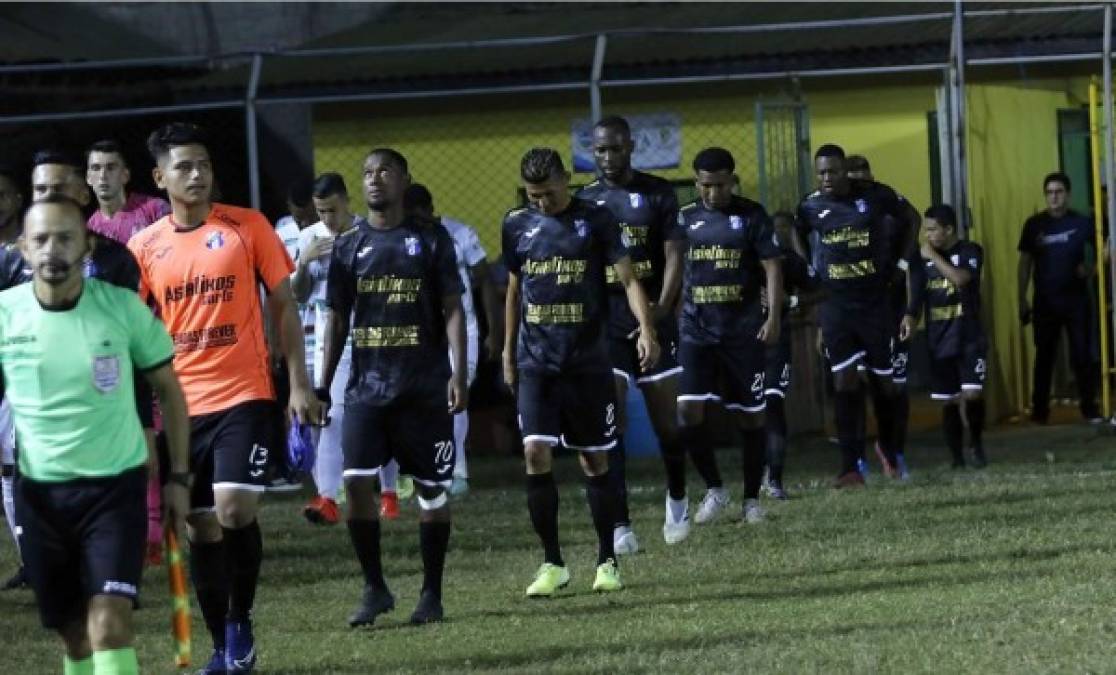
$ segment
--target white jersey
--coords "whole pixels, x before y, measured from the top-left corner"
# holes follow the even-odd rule
[[[300,237],[300,230],[297,223],[292,216],[288,215],[279,219],[275,225],[275,230],[285,247],[292,260],[296,259],[298,249],[297,245]]]
[[[311,279],[311,292],[301,312],[306,348],[306,358],[313,384],[318,387],[324,364],[325,325],[329,256],[308,262],[307,271]],[[335,236],[325,224],[319,221],[300,232],[296,244],[295,261],[309,247],[315,238],[327,238]],[[342,358],[348,362],[351,352],[351,335],[347,340]],[[354,216],[354,228],[365,221],[361,216]]]
[[[462,296],[462,306],[465,314],[468,339],[472,343],[478,339],[479,331],[472,291],[472,284],[469,269],[485,260],[487,256],[474,229],[465,224],[450,218],[442,217],[441,223],[453,238],[459,273],[464,289]]]

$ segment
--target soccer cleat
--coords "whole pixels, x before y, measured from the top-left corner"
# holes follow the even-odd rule
[[[340,511],[335,500],[319,495],[313,498],[303,509],[303,515],[310,523],[324,525],[334,525],[338,523],[340,519]]]
[[[688,510],[688,503],[684,502],[685,506],[680,518],[676,520],[672,517],[672,512],[670,504],[671,501],[668,495],[665,510],[665,516],[663,528],[663,533],[664,541],[668,544],[676,544],[685,540],[689,536],[691,525]]]
[[[896,467],[898,475],[898,479],[902,481],[906,481],[910,480],[910,473],[905,460],[905,455],[902,453],[897,453],[896,458]]]
[[[834,488],[838,489],[859,488],[864,487],[865,483],[864,477],[858,470],[852,470],[839,475],[834,482]]]
[[[14,574],[6,580],[0,589],[4,591],[15,590],[23,588],[29,584],[24,566],[20,566]]]
[[[469,490],[468,478],[461,476],[454,476],[449,491],[450,496],[459,497],[465,496]]]
[[[751,524],[755,524],[763,522],[766,518],[766,512],[760,505],[758,499],[746,499],[743,506],[742,515],[744,522]]]
[[[405,501],[409,499],[413,496],[415,491],[413,478],[411,476],[400,474],[397,480],[397,495],[400,500]]]
[[[399,503],[396,492],[382,492],[380,500],[380,518],[387,520],[394,520],[398,518],[400,514]]]
[[[149,567],[162,565],[163,561],[163,549],[161,541],[147,541],[146,544],[144,565]]]
[[[895,478],[897,474],[896,469],[888,458],[880,444],[876,442],[874,447],[877,458],[880,463],[883,474],[889,478]]]
[[[225,649],[220,647],[215,647],[210,661],[195,673],[198,675],[223,675],[227,674],[226,665]]]
[[[770,497],[776,500],[783,501],[789,500],[789,496],[780,481],[768,481],[764,487],[765,493]]]
[[[558,566],[551,563],[543,563],[537,572],[534,581],[526,588],[526,595],[531,598],[544,598],[553,596],[556,591],[567,586],[570,580],[570,576],[567,568],[563,566]]]
[[[441,600],[435,593],[428,591],[423,591],[416,607],[410,618],[410,623],[416,625],[421,625],[443,621],[444,616],[444,612]]]
[[[596,575],[591,589],[596,592],[611,592],[618,591],[623,589],[623,584],[621,580],[619,569],[615,561],[611,558],[597,566]]]
[[[617,526],[614,530],[614,551],[617,556],[624,555],[633,555],[639,551],[639,544],[635,534],[632,530],[630,526]]]
[[[380,615],[393,610],[395,606],[395,599],[387,589],[377,589],[370,586],[365,586],[360,604],[355,611],[348,619],[349,627],[355,627],[374,624],[376,618]]]
[[[252,673],[257,660],[257,654],[254,643],[254,638],[250,622],[227,622],[225,629],[226,638],[225,657],[225,669],[231,675],[235,673]]]
[[[971,462],[973,467],[977,469],[984,469],[988,464],[986,456],[982,448],[973,448],[971,451]]]
[[[726,509],[730,502],[728,492],[722,488],[712,488],[707,490],[706,494],[700,504],[694,520],[696,524],[705,524],[711,522],[715,519]]]

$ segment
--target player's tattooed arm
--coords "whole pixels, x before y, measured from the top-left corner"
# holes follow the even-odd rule
[[[682,273],[686,244],[685,240],[666,240],[664,244],[664,254],[665,262],[662,288],[658,300],[653,306],[653,317],[656,323],[672,318],[678,305],[678,298],[681,291]]]
[[[488,327],[488,333],[484,345],[486,358],[494,360],[500,357],[502,343],[504,336],[503,314],[498,292],[492,278],[491,272],[487,260],[483,260],[469,268],[471,279],[474,286],[481,288],[481,295]]]
[[[452,293],[443,296],[442,303],[448,340],[452,355],[452,374],[447,386],[447,397],[449,412],[454,415],[467,409],[467,367],[465,317],[460,293]]]
[[[658,362],[659,350],[654,321],[649,303],[646,294],[634,273],[629,256],[623,256],[613,264],[618,281],[624,289],[630,309],[639,323],[639,328],[633,333],[638,333],[637,350],[640,360],[641,369],[645,371],[653,367]]]
[[[781,325],[781,308],[783,304],[783,292],[782,263],[781,258],[765,258],[761,261],[766,277],[767,315],[759,333],[757,337],[767,345],[772,345],[778,342]]]
[[[517,378],[516,359],[520,313],[520,280],[518,274],[509,271],[506,295],[504,317],[505,335],[503,353],[503,370],[504,382],[511,390],[514,395],[516,391]]]
[[[327,307],[325,321],[325,341],[323,347],[323,372],[318,393],[318,398],[327,402],[329,392],[339,364],[350,329],[350,315],[346,312],[339,312]]]

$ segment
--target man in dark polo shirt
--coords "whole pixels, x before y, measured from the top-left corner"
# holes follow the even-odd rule
[[[1033,321],[1036,352],[1031,420],[1043,424],[1048,421],[1051,380],[1058,343],[1064,328],[1069,338],[1070,357],[1079,393],[1081,414],[1091,422],[1098,423],[1102,420],[1095,398],[1097,382],[1091,330],[1093,309],[1089,291],[1095,265],[1095,230],[1091,219],[1069,208],[1071,181],[1064,173],[1056,172],[1046,176],[1043,182],[1047,209],[1031,217],[1025,222],[1018,247],[1020,254],[1018,274],[1019,315],[1023,324]],[[1034,288],[1032,304],[1026,298],[1033,272]]]

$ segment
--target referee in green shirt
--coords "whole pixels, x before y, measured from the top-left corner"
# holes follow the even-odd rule
[[[131,618],[142,571],[147,524],[146,504],[147,450],[133,394],[133,369],[143,372],[160,400],[170,451],[170,472],[163,500],[178,527],[188,511],[188,425],[184,398],[172,368],[173,344],[164,327],[134,293],[94,279],[83,279],[83,261],[94,246],[77,203],[64,196],[51,196],[31,206],[25,217],[21,251],[32,269],[33,281],[0,293],[0,371],[13,412],[19,456],[16,508],[23,530],[23,556],[44,626],[58,631],[65,644],[64,674],[139,673]]]

